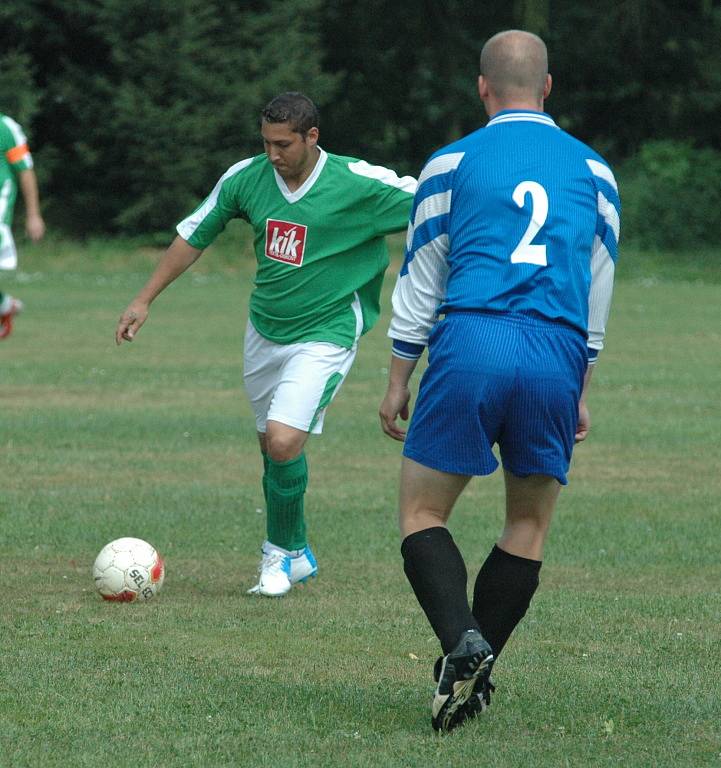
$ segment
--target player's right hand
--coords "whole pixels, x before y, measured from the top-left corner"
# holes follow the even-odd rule
[[[119,345],[124,341],[133,341],[135,335],[143,325],[148,315],[148,308],[147,304],[137,301],[133,301],[128,307],[121,316],[118,322],[115,336],[116,344]]]
[[[591,426],[591,418],[589,409],[584,400],[581,400],[579,404],[579,417],[575,435],[575,442],[578,443],[584,441],[588,436]]]
[[[408,419],[409,413],[410,391],[408,387],[397,387],[389,386],[387,392],[379,410],[380,421],[383,432],[390,437],[401,442],[405,440],[406,432],[396,424],[398,417],[405,421]]]

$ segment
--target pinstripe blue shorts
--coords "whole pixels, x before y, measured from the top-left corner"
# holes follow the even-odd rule
[[[423,376],[403,451],[405,456],[425,466],[444,472],[466,475],[484,475],[492,473],[499,466],[492,449],[498,445],[503,467],[518,477],[540,474],[552,476],[566,485],[578,419],[578,407],[587,361],[586,341],[579,332],[567,326],[520,314],[499,315],[476,312],[452,312],[435,325],[429,339],[427,368]]]

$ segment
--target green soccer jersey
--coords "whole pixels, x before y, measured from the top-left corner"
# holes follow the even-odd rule
[[[400,178],[390,170],[352,158],[321,152],[312,174],[297,191],[291,192],[264,154],[236,163],[222,176],[207,199],[177,227],[178,234],[192,246],[202,250],[211,244],[230,219],[240,217],[253,226],[257,271],[250,302],[250,320],[261,336],[280,344],[313,341],[331,342],[348,348],[378,320],[381,283],[389,260],[384,235],[406,228],[417,181],[410,177]]]
[[[0,225],[11,225],[13,210],[17,193],[17,187],[16,172],[34,167],[32,157],[29,151],[26,137],[19,125],[10,117],[0,114]]]

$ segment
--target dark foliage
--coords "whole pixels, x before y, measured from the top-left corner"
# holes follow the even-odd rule
[[[708,0],[678,4],[665,0],[633,0],[603,5],[554,0],[472,3],[459,0],[406,2],[331,0],[238,1],[202,0],[4,0],[0,8],[0,110],[17,117],[29,133],[38,168],[46,213],[54,226],[71,233],[164,233],[202,198],[229,164],[261,151],[257,128],[259,109],[277,91],[305,90],[321,107],[321,144],[328,149],[389,165],[401,172],[415,173],[434,149],[482,125],[486,120],[475,88],[482,42],[500,29],[518,27],[540,32],[548,42],[554,88],[546,107],[562,126],[596,148],[621,169],[632,197],[629,224],[643,220],[636,212],[648,172],[640,150],[650,142],[673,141],[683,157],[702,149],[707,159],[721,153],[721,7]],[[690,180],[673,194],[698,194]]]

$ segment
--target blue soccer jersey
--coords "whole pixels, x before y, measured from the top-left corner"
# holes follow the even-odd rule
[[[620,203],[616,181],[608,164],[594,151],[559,128],[548,114],[531,111],[502,111],[483,128],[435,153],[425,166],[419,180],[406,241],[405,259],[393,293],[393,317],[389,331],[395,355],[412,359],[421,355],[438,315],[460,310],[526,314],[572,327],[587,338],[589,362],[593,362],[602,347],[611,298],[620,227]]]

